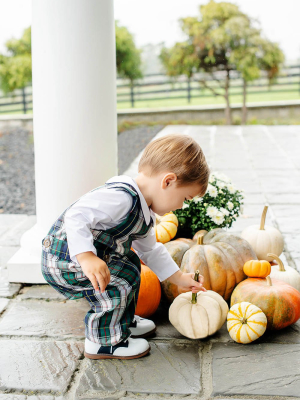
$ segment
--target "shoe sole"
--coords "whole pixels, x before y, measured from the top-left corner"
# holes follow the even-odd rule
[[[87,358],[92,359],[133,359],[142,357],[147,354],[148,354],[151,348],[150,344],[149,347],[145,352],[136,355],[128,356],[117,356],[106,354],[91,354],[84,352],[84,356]]]
[[[134,338],[142,338],[147,337],[151,335],[155,332],[157,328],[155,327],[153,330],[146,333],[142,335],[132,335],[129,337]]]

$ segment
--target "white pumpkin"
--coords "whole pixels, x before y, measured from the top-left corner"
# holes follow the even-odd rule
[[[192,303],[192,292],[182,293],[175,298],[169,309],[169,319],[172,325],[183,335],[192,339],[201,339],[213,334],[220,329],[223,325],[225,323],[228,311],[228,306],[225,300],[216,292],[209,290],[206,292],[198,292],[197,295],[195,304]]]
[[[238,343],[248,344],[252,342],[257,339],[264,334],[267,326],[267,320],[266,316],[261,309],[254,305],[248,302],[243,302],[235,304],[231,307],[228,313],[227,318],[227,328],[230,335],[232,339]]]
[[[248,227],[242,232],[241,237],[246,240],[247,240],[255,252],[259,260],[263,260],[272,261],[273,259],[267,256],[268,253],[272,253],[278,256],[282,253],[284,245],[283,235],[275,228],[271,226],[265,226],[265,222],[268,206],[265,206],[262,214],[261,221],[260,225],[252,225]]]
[[[271,266],[271,270],[270,277],[273,278],[283,281],[287,283],[291,286],[298,290],[300,293],[300,274],[293,268],[289,266],[284,266],[284,265],[280,258],[278,257],[274,254],[269,253],[268,256],[273,257],[273,259],[279,264],[277,265],[273,265]]]

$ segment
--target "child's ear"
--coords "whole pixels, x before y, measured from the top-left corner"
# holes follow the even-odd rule
[[[167,187],[173,182],[177,181],[177,175],[173,173],[169,173],[165,175],[162,181],[162,187]]]

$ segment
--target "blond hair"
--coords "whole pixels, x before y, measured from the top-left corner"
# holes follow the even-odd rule
[[[202,194],[203,196],[207,188],[210,171],[200,145],[189,135],[177,134],[169,134],[150,142],[146,147],[143,153],[138,166],[138,171],[143,172],[149,176],[154,176],[162,172],[174,172],[177,176],[177,186],[183,186],[188,184],[197,183],[202,187]]]

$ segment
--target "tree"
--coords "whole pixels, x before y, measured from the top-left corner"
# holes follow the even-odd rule
[[[137,49],[132,36],[126,27],[119,26],[118,21],[115,22],[116,42],[116,54],[117,72],[121,78],[130,79],[130,85],[132,100],[132,106],[133,104],[133,91],[134,81],[143,77],[141,69],[141,54],[142,50]]]
[[[12,92],[16,89],[23,89],[26,85],[32,81],[31,52],[31,26],[30,28],[25,29],[21,39],[12,39],[6,42],[6,46],[8,55],[4,55],[0,54],[0,84],[4,93]]]
[[[0,84],[2,89],[5,93],[13,91],[17,89],[23,88],[32,81],[31,54],[31,29],[30,27],[25,30],[21,39],[11,39],[6,44],[8,55],[0,55]],[[141,65],[141,59],[140,55],[141,51],[136,48],[132,35],[128,31],[126,27],[119,26],[118,21],[115,22],[116,42],[116,66],[118,75],[123,78],[129,79],[132,85],[135,80],[143,77],[140,67]]]
[[[163,49],[161,58],[167,74],[174,77],[177,72],[191,76],[197,72],[207,72],[212,80],[198,79],[199,83],[215,95],[224,97],[226,105],[225,112],[226,125],[232,122],[229,94],[230,84],[230,71],[238,71],[242,74],[245,84],[244,90],[246,90],[247,82],[257,78],[262,64],[257,58],[257,51],[262,49],[256,47],[255,40],[260,39],[260,30],[254,27],[254,21],[245,14],[234,4],[226,2],[217,3],[212,0],[207,4],[200,6],[200,17],[189,17],[180,19],[181,28],[188,38],[184,43],[177,43],[171,50]],[[188,51],[181,50],[182,57],[175,56],[181,46],[188,46]],[[189,62],[185,62],[184,57],[187,53]],[[270,56],[266,59],[271,61]],[[243,98],[246,99],[246,93]]]
[[[246,105],[247,87],[248,83],[260,77],[262,71],[266,71],[270,86],[273,83],[279,72],[280,66],[284,61],[284,55],[277,43],[274,43],[262,37],[260,31],[252,29],[247,36],[247,41],[244,47],[242,47],[232,54],[231,61],[236,64],[236,68],[241,74],[243,81],[243,97],[242,120],[242,124],[246,124],[247,118],[247,109]]]

